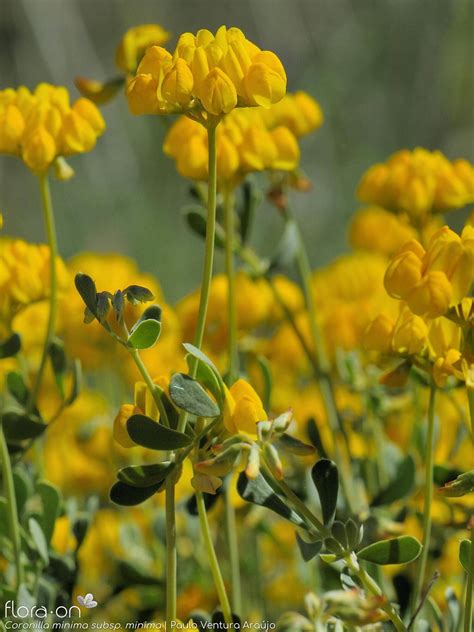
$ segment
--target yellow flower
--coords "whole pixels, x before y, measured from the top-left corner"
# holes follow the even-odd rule
[[[118,67],[126,73],[131,73],[135,71],[146,50],[153,45],[160,46],[166,43],[170,37],[170,33],[158,24],[145,24],[138,25],[127,30],[119,44],[116,53],[116,63]]]
[[[197,34],[183,33],[179,38],[171,59],[163,53],[146,53],[127,89],[127,94],[132,114],[153,113],[186,112],[193,110],[195,116],[201,110],[206,118],[226,114],[238,106],[261,105],[268,107],[282,98],[286,91],[286,77],[284,69],[278,57],[270,51],[262,51],[247,39],[239,29],[222,26],[214,35],[206,29],[200,30]]]
[[[391,261],[384,276],[384,285],[388,294],[394,298],[401,299],[406,298],[412,289],[421,281],[422,275],[422,260],[420,256],[424,251],[419,251],[418,247],[419,243],[413,240],[405,245]]]
[[[392,155],[386,162],[374,165],[365,173],[360,182],[357,191],[358,198],[366,203],[379,205],[393,212],[406,213],[419,226],[427,214],[461,207],[474,201],[474,167],[464,160],[450,161],[439,151],[431,152],[421,148],[417,148],[412,151],[402,150]]]
[[[164,101],[174,106],[187,106],[190,102],[192,97],[193,81],[193,76],[191,70],[183,59],[178,58],[166,74],[163,80],[161,90]]]
[[[392,349],[397,353],[402,354],[417,355],[423,350],[427,342],[428,326],[422,318],[411,313],[409,309],[405,308],[401,312],[393,331],[391,345]]]
[[[227,114],[237,106],[237,95],[235,87],[231,79],[219,68],[217,67],[208,73],[201,85],[201,102],[205,109],[210,113],[217,116],[223,113]]]
[[[353,216],[349,229],[349,242],[352,247],[356,249],[366,250],[387,255],[391,255],[399,250],[409,240],[416,238],[416,231],[407,223],[400,218],[380,207],[374,206],[361,209]]]
[[[318,107],[315,101],[305,93],[297,93],[293,95],[286,95],[281,102],[266,109],[259,107],[233,110],[223,120],[217,130],[217,166],[219,184],[236,185],[249,172],[266,170],[275,170],[292,172],[297,169],[300,158],[300,149],[296,138],[307,133],[316,127],[314,120],[300,104],[301,99],[308,110],[307,100]],[[165,153],[175,159],[178,172],[185,177],[197,180],[206,180],[208,159],[207,134],[202,125],[182,115],[170,128],[164,142],[163,148]],[[215,76],[220,80],[213,83],[212,90],[204,91],[202,97],[207,103],[208,109],[216,113],[217,109],[228,107],[220,99],[225,97],[226,85],[232,93],[231,84],[221,83],[222,91],[216,93],[218,81],[224,82],[224,74],[216,67]],[[211,102],[213,98],[220,102],[214,107]]]
[[[386,353],[391,350],[391,342],[395,324],[392,319],[385,314],[381,313],[372,320],[365,331],[363,340],[365,348],[375,351]]]
[[[136,406],[129,404],[123,404],[120,408],[118,413],[115,418],[113,426],[113,438],[121,447],[128,448],[134,447],[137,445],[129,436],[126,426],[127,421],[133,414],[142,413],[142,411]]]
[[[224,424],[226,428],[230,433],[234,434],[241,432],[256,435],[256,422],[267,420],[267,416],[260,398],[250,384],[242,379],[238,379],[226,392],[226,398],[224,416]]]
[[[38,85],[33,93],[22,86],[15,90],[9,88],[0,92],[0,152],[19,156],[32,171],[39,173],[46,172],[57,157],[90,151],[105,128],[104,120],[95,105],[87,99],[81,98],[71,106],[69,102],[69,94],[65,88],[42,83]]]
[[[50,252],[48,246],[41,244],[32,244],[22,240],[1,238],[0,247],[0,331],[8,331],[14,316],[34,303],[42,301],[49,297],[49,268]],[[61,294],[67,287],[70,282],[70,278],[62,259],[57,258],[56,264],[58,276],[58,284]]]

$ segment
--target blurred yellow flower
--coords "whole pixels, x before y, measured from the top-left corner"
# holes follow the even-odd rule
[[[32,171],[39,173],[46,172],[56,158],[89,151],[95,146],[97,138],[102,134],[105,128],[105,123],[100,113],[94,104],[86,98],[80,98],[71,105],[67,88],[42,83],[32,92],[22,85],[16,90],[10,88],[0,91],[0,152],[19,156]]]
[[[422,148],[417,148],[412,151],[401,150],[392,155],[385,163],[379,163],[371,167],[363,176],[358,186],[357,195],[362,202],[379,205],[393,212],[406,213],[416,225],[422,224],[426,215],[432,212],[441,212],[462,207],[474,201],[474,167],[465,160],[461,159],[451,162],[439,151],[431,152]]]

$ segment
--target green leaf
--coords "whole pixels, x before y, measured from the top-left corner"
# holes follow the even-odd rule
[[[79,273],[75,277],[75,286],[89,311],[95,316],[97,312],[97,292],[95,284],[92,278],[85,274]]]
[[[48,351],[56,383],[62,399],[64,399],[64,376],[67,366],[67,361],[63,342],[56,337],[51,343]]]
[[[222,403],[224,399],[224,393],[223,384],[220,379],[220,378],[210,366],[199,359],[197,363],[195,378],[198,382],[206,387],[212,394],[218,402]],[[190,371],[191,371],[192,364],[195,359],[189,354],[185,357]]]
[[[112,301],[112,307],[115,314],[116,319],[119,323],[123,322],[124,298],[124,296],[121,290],[117,290],[113,296]]]
[[[323,521],[325,525],[331,524],[334,519],[336,510],[339,484],[339,477],[337,467],[335,463],[328,459],[320,459],[313,467],[311,473],[312,478],[318,492],[322,509]]]
[[[302,557],[305,562],[311,561],[321,550],[323,544],[321,540],[312,541],[308,542],[301,537],[297,531],[296,533],[296,540]]]
[[[217,368],[210,358],[199,349],[190,343],[183,343],[183,346],[188,353],[209,366],[219,377],[220,374]]]
[[[314,454],[315,450],[314,446],[307,444],[292,436],[286,433],[284,433],[279,436],[279,443],[289,452],[301,456],[310,456]]]
[[[271,409],[271,399],[273,384],[273,379],[270,364],[268,360],[263,356],[260,355],[256,357],[256,360],[261,372],[263,380],[263,389],[262,402],[265,410]]]
[[[110,491],[110,500],[116,504],[123,506],[134,506],[142,503],[161,490],[164,485],[164,481],[148,487],[138,487],[132,486],[118,480],[112,487]]]
[[[468,494],[474,492],[474,470],[466,472],[459,475],[455,480],[447,482],[443,487],[438,490],[440,494],[446,497],[460,497]]]
[[[138,444],[149,449],[166,451],[167,450],[172,450],[187,446],[192,442],[192,439],[186,434],[167,428],[159,423],[150,418],[140,414],[130,416],[126,424],[128,433],[133,441]]]
[[[401,536],[396,538],[379,541],[364,548],[357,553],[358,558],[378,565],[403,564],[411,562],[417,559],[423,547],[418,540],[411,536]]]
[[[242,244],[245,244],[248,240],[253,223],[255,212],[262,200],[262,195],[254,180],[247,179],[242,188],[243,194],[243,204],[239,211],[240,224],[239,229]]]
[[[471,549],[472,545],[471,541],[467,539],[463,539],[460,543],[459,548],[459,560],[465,571],[469,574],[472,572],[471,569],[470,559],[471,557]]]
[[[413,488],[415,481],[416,468],[414,460],[411,455],[408,455],[398,463],[397,469],[393,478],[385,488],[380,491],[371,503],[374,507],[382,505],[390,504],[404,497],[410,493]]]
[[[173,375],[170,383],[169,390],[171,399],[177,407],[199,417],[210,418],[216,417],[220,414],[220,410],[216,403],[209,396],[198,382],[187,375],[180,373]]]
[[[14,372],[12,371],[7,374],[6,382],[7,388],[10,393],[15,399],[18,403],[24,406],[27,404],[29,396],[29,391],[23,379],[22,375],[18,372]]]
[[[19,606],[23,606],[30,610],[36,605],[36,601],[34,597],[30,593],[26,585],[27,584],[22,583],[18,588],[16,599],[16,603],[15,604],[18,611]]]
[[[143,312],[140,318],[140,321],[151,319],[158,320],[161,324],[162,320],[162,311],[161,307],[155,304],[147,307]]]
[[[48,545],[44,534],[39,524],[35,518],[29,518],[28,523],[29,531],[32,537],[36,549],[38,553],[45,565],[49,565]]]
[[[5,537],[10,537],[9,526],[9,519],[8,521],[9,512],[6,499],[0,496],[0,541],[3,535]]]
[[[8,338],[0,342],[0,359],[2,359],[14,356],[20,351],[21,347],[21,339],[18,333],[12,333]]]
[[[17,467],[13,473],[13,479],[18,515],[20,519],[27,501],[32,491],[31,487],[31,482],[28,476],[22,467]]]
[[[29,439],[33,439],[41,435],[47,427],[36,415],[28,415],[24,413],[11,411],[4,414],[3,419],[3,428],[7,441],[20,441]]]
[[[167,461],[155,464],[127,466],[119,470],[117,476],[120,481],[135,487],[148,487],[162,482],[175,467],[174,463]]]
[[[147,349],[153,347],[157,342],[161,332],[161,324],[159,321],[152,319],[148,319],[139,322],[128,338],[128,345],[136,349]]]
[[[154,297],[153,293],[147,288],[142,286],[136,285],[131,285],[123,290],[123,293],[129,302],[135,305],[139,303],[153,301]]]
[[[258,475],[256,479],[249,479],[243,471],[239,476],[237,484],[237,489],[240,496],[248,502],[267,508],[300,527],[306,528],[304,521],[292,510],[288,506],[273,490],[261,474]]]
[[[48,544],[50,543],[54,530],[56,520],[59,515],[61,496],[58,488],[45,481],[41,480],[36,485],[37,492],[41,500],[42,510],[41,518],[40,520],[42,529]]]
[[[207,211],[201,205],[190,205],[183,208],[183,213],[188,225],[195,234],[202,238],[206,238],[207,218]],[[214,243],[217,248],[223,248],[225,243],[225,233],[222,227],[218,224],[216,224],[215,231],[215,236]]]
[[[73,361],[71,375],[72,373],[72,380],[71,389],[69,394],[64,401],[64,406],[70,406],[77,398],[80,392],[82,384],[82,369],[80,359],[76,359]]]
[[[98,321],[102,324],[106,323],[107,316],[110,309],[110,296],[107,291],[97,293],[96,302],[96,314]]]

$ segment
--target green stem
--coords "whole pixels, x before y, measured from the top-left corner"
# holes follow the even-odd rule
[[[32,411],[37,401],[39,394],[51,343],[54,336],[57,316],[57,271],[56,260],[58,256],[58,251],[57,238],[51,196],[48,177],[46,173],[39,175],[39,183],[43,214],[46,230],[48,243],[50,251],[50,284],[49,311],[47,327],[39,368],[32,388],[30,394],[27,407],[28,412]]]
[[[197,324],[193,343],[199,350],[202,346],[212,279],[216,220],[217,173],[216,132],[216,126],[211,126],[207,129],[208,135],[208,152],[209,156],[208,165],[208,186],[207,217],[205,247],[203,270]],[[186,426],[188,415],[184,410],[180,415],[177,428],[179,432],[183,432]],[[190,373],[191,377],[195,377],[198,363],[197,359],[191,358]]]
[[[472,632],[473,616],[474,582],[474,515],[471,515],[471,529],[470,538],[471,542],[470,551],[470,571],[468,572],[465,603],[464,628],[464,632]],[[473,448],[474,448],[474,389],[468,386],[467,391],[471,425],[471,436]]]
[[[229,561],[231,573],[232,587],[232,603],[233,611],[237,613],[241,613],[242,609],[241,586],[241,582],[239,556],[239,546],[237,533],[235,509],[232,503],[232,499],[229,487],[226,487],[224,494],[225,506],[225,517],[226,529],[229,553]]]
[[[226,624],[230,625],[233,621],[231,609],[217,558],[212,541],[204,500],[202,492],[197,491],[196,494],[197,507],[199,516],[201,530],[210,565],[213,578],[218,594],[220,604]]]
[[[232,191],[226,191],[224,198],[225,251],[225,266],[228,288],[228,298],[227,302],[228,310],[228,331],[229,385],[232,385],[238,376],[238,357],[237,334],[237,316],[235,290],[234,248],[235,217],[234,208],[234,196]]]
[[[383,595],[382,591],[375,581],[365,570],[360,567],[358,562],[354,560],[351,556],[348,556],[343,559],[354,575],[358,577],[366,592],[378,597],[384,596]],[[400,617],[394,609],[392,605],[389,602],[381,606],[388,616],[398,632],[406,632],[407,628]]]
[[[177,599],[177,557],[176,534],[175,507],[175,482],[174,477],[172,474],[166,478],[165,492],[166,528],[166,629],[170,631],[172,623],[177,619],[176,601]]]
[[[169,428],[170,426],[168,416],[162,400],[160,389],[154,384],[152,379],[137,350],[127,347],[127,348],[146,384],[151,394],[160,414],[160,418],[165,426]]]
[[[300,229],[289,207],[285,208],[285,218],[287,222],[292,222],[296,230],[298,245],[296,252],[296,261],[301,281],[307,309],[316,362],[315,377],[318,383],[330,428],[332,432],[334,443],[334,455],[341,472],[341,485],[349,508],[352,513],[357,513],[354,502],[355,493],[350,470],[350,452],[342,422],[338,413],[334,390],[330,374],[331,369],[317,321],[316,310],[311,281],[311,267]],[[343,454],[338,437],[340,433],[345,441],[345,449]]]
[[[17,506],[11,462],[5,437],[2,424],[0,418],[0,447],[1,467],[4,492],[7,503],[7,509],[9,526],[13,549],[16,572],[16,590],[22,582],[23,584],[23,570],[21,562],[21,539],[18,518]]]
[[[412,612],[415,613],[422,590],[424,584],[430,544],[432,520],[431,509],[433,494],[434,441],[435,404],[436,400],[436,385],[432,382],[430,387],[430,391],[428,411],[428,422],[426,443],[425,450],[425,478],[424,495],[423,524],[422,528],[423,532],[422,542],[423,546],[418,565],[412,605]]]

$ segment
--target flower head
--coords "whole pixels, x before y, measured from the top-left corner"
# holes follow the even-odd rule
[[[280,60],[273,52],[260,50],[256,45],[249,41],[239,29],[221,26],[215,35],[204,28],[195,34],[183,32],[172,55],[158,46],[149,47],[137,69],[137,74],[128,84],[127,95],[132,113],[146,113],[136,106],[137,99],[150,104],[149,111],[155,113],[184,112],[204,112],[206,117],[219,117],[239,106],[261,105],[267,108],[282,99],[286,91],[286,75]]]
[[[99,111],[91,101],[85,98],[80,98],[71,106],[66,88],[43,83],[38,85],[33,92],[22,86],[16,90],[10,89],[0,91],[0,152],[19,156],[32,171],[39,173],[46,172],[58,157],[90,151],[95,145],[97,139],[105,130],[105,123]]]

